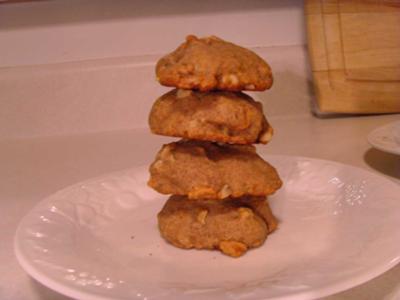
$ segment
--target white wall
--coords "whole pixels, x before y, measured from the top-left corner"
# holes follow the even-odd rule
[[[154,100],[168,89],[155,82],[154,64],[161,55],[177,47],[188,33],[194,33],[200,36],[214,34],[244,46],[251,47],[271,64],[275,77],[275,87],[270,91],[256,95],[265,105],[268,116],[280,115],[295,107],[299,111],[307,111],[305,99],[295,99],[296,93],[291,91],[290,87],[307,88],[305,52],[303,45],[305,43],[302,6],[302,1],[238,1],[177,1],[89,1],[59,0],[0,5],[0,139],[6,139],[42,136],[65,135],[146,127],[148,113]],[[287,106],[280,105],[287,100]]]
[[[201,36],[214,34],[247,47],[293,45],[304,44],[304,34],[302,1],[296,0],[270,1],[256,0],[229,0],[224,1],[212,0],[193,1],[175,0],[154,1],[148,0],[123,1],[87,0],[61,0],[5,4],[1,4],[0,9],[0,66],[9,66],[52,63],[125,56],[160,54],[174,49],[187,34],[193,33]]]

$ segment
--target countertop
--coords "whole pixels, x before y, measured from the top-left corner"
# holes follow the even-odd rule
[[[388,154],[372,148],[366,138],[369,132],[380,126],[400,119],[400,115],[342,116],[319,118],[310,113],[313,94],[305,41],[303,2],[298,0],[277,1],[230,1],[217,3],[210,0],[198,2],[169,1],[166,5],[147,1],[83,1],[40,1],[3,5],[0,14],[3,20],[0,40],[5,46],[0,51],[0,97],[0,231],[1,235],[0,260],[0,299],[53,300],[64,300],[68,298],[45,287],[28,276],[19,265],[13,252],[13,240],[18,223],[42,199],[62,188],[89,178],[138,165],[149,164],[162,145],[172,139],[151,135],[146,127],[148,113],[154,100],[169,89],[158,85],[154,77],[154,65],[163,53],[169,52],[188,34],[208,35],[213,34],[254,50],[268,61],[274,73],[274,87],[268,91],[251,95],[263,103],[266,116],[275,129],[275,134],[270,144],[258,147],[259,153],[294,155],[325,159],[355,166],[380,174],[400,184],[400,156]],[[324,300],[353,299],[400,299],[400,264],[382,275],[353,289],[330,296]]]
[[[88,178],[152,161],[161,144],[172,139],[151,135],[148,129],[131,130],[67,136],[30,138],[5,140],[0,143],[0,208],[2,215],[0,223],[2,242],[0,249],[0,273],[2,277],[0,284],[0,299],[54,299],[59,300],[68,298],[45,287],[28,276],[18,264],[13,252],[13,239],[17,225],[23,216],[29,212],[43,198],[64,187]],[[371,148],[366,139],[367,134],[375,128],[399,119],[400,115],[361,116],[318,118],[309,113],[286,116],[274,116],[269,119],[275,129],[276,134],[270,144],[258,147],[259,153],[281,154],[311,157],[331,160],[363,168],[382,175],[400,184],[400,157]],[[324,298],[329,300],[344,299],[400,299],[400,264],[382,275],[368,282],[344,292]]]

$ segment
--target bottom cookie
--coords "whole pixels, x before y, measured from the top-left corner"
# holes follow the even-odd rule
[[[265,197],[245,197],[215,201],[216,200],[195,200],[182,196],[173,195],[167,201],[163,208],[158,215],[158,222],[161,235],[174,246],[187,249],[193,248],[200,249],[218,249],[229,256],[236,257],[243,255],[248,249],[261,246],[264,242],[268,234],[275,230],[277,226],[277,221],[272,213]]]

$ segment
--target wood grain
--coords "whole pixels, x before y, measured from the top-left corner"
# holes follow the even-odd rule
[[[344,113],[358,113],[363,114],[400,112],[400,1],[379,1],[331,0],[327,1],[319,0],[307,0],[305,8],[307,25],[308,45],[318,105],[321,112]]]

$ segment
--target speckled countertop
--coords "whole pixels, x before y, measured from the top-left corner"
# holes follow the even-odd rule
[[[159,55],[129,57],[123,52],[119,57],[32,66],[19,66],[11,68],[0,68],[0,224],[1,239],[0,256],[0,299],[59,300],[68,298],[45,287],[28,276],[17,263],[13,250],[13,239],[18,223],[40,200],[62,188],[91,177],[136,165],[149,164],[162,143],[171,139],[152,135],[146,127],[148,113],[154,99],[168,89],[160,87],[154,80],[154,64]],[[266,115],[276,132],[270,144],[258,147],[259,153],[282,154],[326,159],[367,169],[400,184],[400,157],[374,149],[367,143],[367,135],[375,128],[400,119],[400,114],[319,118],[311,114],[311,104],[314,97],[308,67],[306,47],[302,46],[282,46],[278,47],[259,47],[253,48],[270,63],[274,72],[274,86],[270,91],[254,94],[255,98],[263,103]],[[393,300],[400,299],[400,265],[372,280],[336,295],[329,296],[324,300],[377,299]],[[260,9],[255,9],[252,16],[263,16],[279,25],[283,14],[293,21],[286,35],[277,34],[271,29],[269,34],[281,43],[302,41],[297,23],[301,21],[302,1],[282,1],[282,7],[276,6],[276,13],[271,13],[271,7],[264,7],[266,15],[259,15]],[[30,33],[29,29],[18,31],[11,30],[4,36],[12,38],[13,31],[25,35]],[[225,33],[235,38],[236,28],[226,28]],[[238,14],[230,14],[225,20],[234,20]],[[104,31],[102,27],[97,32],[100,39]],[[80,28],[71,26],[72,33]],[[289,38],[293,31],[298,36]],[[103,27],[112,30],[120,27]],[[11,56],[18,60],[18,54]],[[82,28],[88,29],[86,22]]]
[[[13,239],[17,224],[26,213],[44,197],[64,187],[87,178],[151,161],[160,144],[170,139],[150,135],[146,129],[59,137],[35,138],[0,142],[0,199],[2,246],[0,250],[0,273],[4,275],[0,283],[0,292],[3,299],[68,299],[37,283],[27,275],[18,264],[13,253]],[[352,117],[329,119],[318,119],[311,115],[306,116],[270,118],[276,129],[276,135],[268,147],[259,147],[260,153],[284,154],[322,158],[360,167],[381,174],[389,179],[400,183],[400,157],[373,149],[367,144],[366,135],[376,127],[398,119],[399,115]],[[400,265],[378,277],[350,290],[331,296],[325,299],[400,299]]]

